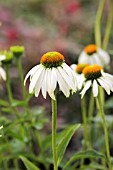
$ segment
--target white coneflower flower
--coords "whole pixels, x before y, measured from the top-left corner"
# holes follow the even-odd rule
[[[94,44],[91,44],[85,47],[83,52],[80,54],[78,61],[78,63],[82,63],[91,64],[89,65],[97,64],[103,67],[107,66],[110,62],[110,57],[107,52],[102,49],[98,47]]]
[[[83,69],[88,66],[90,65],[88,64],[72,64],[70,67],[72,68],[75,74],[75,76],[77,83],[78,90],[80,90],[82,88],[83,82],[80,80],[83,80],[84,75],[82,73]]]
[[[97,65],[89,65],[91,66],[86,66],[88,67],[84,68],[83,73],[84,77],[81,80],[84,87],[81,92],[80,95],[81,93],[81,97],[83,97],[87,90],[91,87],[92,87],[93,95],[94,97],[98,96],[98,87],[99,85],[102,86],[109,96],[111,90],[112,92],[113,90],[113,76],[109,74],[104,72],[101,66]]]
[[[54,101],[55,99],[55,97],[54,92],[58,82],[61,91],[63,92],[66,97],[69,97],[70,93],[70,89],[71,90],[74,92],[76,91],[75,84],[75,78],[73,70],[66,64],[64,60],[64,56],[58,52],[48,52],[42,56],[41,60],[39,65],[37,65],[31,69],[28,73],[25,78],[24,83],[25,84],[29,76],[30,76],[30,82],[29,89],[29,93],[34,93],[37,98],[41,89],[42,93],[42,94],[44,98],[46,98],[47,92]]]

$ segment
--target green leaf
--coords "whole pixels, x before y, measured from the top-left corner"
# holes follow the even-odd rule
[[[12,148],[12,152],[16,153],[17,152],[24,150],[25,146],[25,142],[22,141],[17,139],[13,139],[10,143],[10,144]]]
[[[0,99],[0,106],[9,106],[9,103],[7,101]]]
[[[12,105],[12,107],[23,106],[27,106],[27,102],[25,101],[13,100]]]
[[[109,109],[113,108],[113,97],[110,97],[109,100],[106,101],[104,107],[106,108],[104,109]]]
[[[37,167],[25,157],[21,156],[20,157],[20,158],[23,162],[27,169],[28,170],[41,170]]]
[[[2,111],[8,113],[12,113],[12,109],[7,107],[8,108],[5,107],[1,109]]]
[[[47,135],[42,142],[43,150],[45,151],[49,149],[47,148],[50,148],[52,144],[52,135],[50,134],[51,135]],[[67,129],[66,129],[62,130],[62,131],[57,133],[56,136],[56,145],[57,145],[61,142],[62,138],[62,136],[65,136]]]
[[[72,137],[75,132],[80,126],[80,124],[75,124],[77,125],[73,125],[69,127],[66,131],[66,132],[61,141],[58,145],[57,148],[57,163],[59,166],[59,162],[60,163],[62,159],[66,149]]]
[[[87,169],[92,170],[97,170],[95,169],[102,170],[107,170],[107,168],[106,167],[95,162],[92,163],[88,165],[83,165],[80,170],[89,170]]]
[[[40,119],[36,122],[34,122],[30,125],[33,125],[31,126],[38,130],[41,130],[44,126],[46,122],[47,124],[48,120],[49,119],[44,118],[42,119]]]
[[[72,163],[76,160],[78,159],[85,158],[97,158],[106,159],[105,155],[104,155],[101,153],[94,150],[88,150],[90,151],[78,152],[80,153],[75,153],[65,165],[63,169],[64,170]]]

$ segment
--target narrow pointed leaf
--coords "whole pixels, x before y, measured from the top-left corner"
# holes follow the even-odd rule
[[[28,170],[41,170],[37,167],[25,157],[21,156],[20,157],[20,158],[23,162],[25,166],[27,169]]]
[[[0,99],[0,106],[9,106],[9,103],[7,101]]]
[[[96,169],[101,170],[109,170],[105,168],[107,167],[103,166],[105,165],[101,165],[95,162],[92,163],[88,165],[83,165],[81,169],[80,170],[92,169],[90,170],[94,169],[93,170],[95,169],[96,170]]]
[[[78,152],[80,153],[75,153],[71,158],[65,165],[63,169],[63,170],[68,169],[68,166],[76,160],[78,159],[87,158],[97,158],[106,159],[105,155],[104,155],[101,153],[94,150],[88,150],[90,151]]]
[[[23,106],[27,106],[27,102],[25,101],[13,100],[12,105],[12,107]]]
[[[59,162],[60,163],[62,159],[66,149],[72,137],[75,132],[80,126],[80,124],[75,124],[77,125],[73,125],[68,128],[60,143],[58,144],[57,149],[57,163],[59,166]]]

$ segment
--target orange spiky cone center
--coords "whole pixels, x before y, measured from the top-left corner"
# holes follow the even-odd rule
[[[87,46],[86,46],[84,50],[88,55],[92,55],[92,54],[97,52],[97,46],[95,44],[91,44]]]
[[[87,67],[83,69],[83,73],[85,77],[89,80],[93,80],[98,78],[101,77],[101,73],[102,67],[98,65],[89,65],[91,66],[87,66]]]
[[[78,64],[76,68],[76,72],[79,74],[81,74],[84,68],[90,65],[88,64]]]
[[[47,68],[49,68],[61,66],[64,61],[64,56],[58,52],[48,52],[44,54],[41,58],[40,63],[46,67]]]

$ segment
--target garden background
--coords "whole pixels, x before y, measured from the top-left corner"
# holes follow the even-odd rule
[[[5,0],[7,1],[1,0],[0,3],[0,50],[8,50],[11,46],[18,45],[25,47],[25,52],[22,60],[23,76],[25,77],[26,73],[34,66],[39,63],[42,55],[48,51],[57,51],[61,53],[65,56],[65,60],[68,65],[77,64],[79,55],[86,45],[95,43],[95,23],[99,2],[98,0]],[[23,155],[33,162],[36,165],[43,170],[50,164],[50,169],[52,169],[52,163],[51,159],[47,161],[46,158],[39,157],[39,161],[35,158],[38,157],[40,150],[38,146],[40,143],[38,139],[42,139],[42,147],[45,147],[46,155],[49,151],[50,143],[46,140],[50,141],[51,127],[51,111],[50,98],[48,95],[46,100],[42,97],[42,93],[38,98],[31,96],[29,98],[30,115],[27,120],[23,116],[24,112],[24,104],[16,102],[19,101],[23,101],[22,95],[21,84],[18,78],[18,71],[16,61],[13,61],[10,70],[11,86],[13,97],[15,100],[12,107],[17,107],[21,117],[23,118],[19,123],[12,113],[11,108],[7,104],[8,100],[8,96],[5,82],[4,81],[0,87],[0,99],[1,97],[0,112],[1,116],[0,121],[0,125],[4,125],[4,130],[1,131],[3,138],[0,138],[0,160],[0,170],[8,170],[8,168],[12,170],[22,170],[26,168],[18,156]],[[80,94],[78,92],[70,96],[70,98],[65,98],[62,92],[58,91],[58,104],[57,127],[57,131],[59,132],[66,128],[69,125],[78,123],[82,123],[81,104]],[[105,104],[106,118],[109,130],[111,156],[113,156],[113,104],[112,92],[110,96],[105,95],[106,104]],[[67,159],[73,154],[81,150],[83,139],[83,127],[81,127],[73,136],[69,144],[64,157]],[[101,121],[96,118],[92,121],[97,122],[92,125],[92,143],[95,149],[100,147],[104,149],[104,139],[103,135],[99,136],[98,129],[101,129]],[[109,4],[109,0],[106,0],[103,14],[101,20],[101,40],[103,41],[110,7]],[[106,49],[110,56],[111,60],[108,70],[109,73],[113,74],[113,31],[111,31],[109,41]],[[87,96],[87,103],[90,103],[89,94]],[[28,94],[28,83],[26,86],[26,90]],[[90,161],[86,159],[86,166]],[[93,114],[96,115],[97,111],[96,109]],[[22,128],[22,124],[24,124],[25,128]],[[37,138],[35,135],[39,131]],[[42,159],[46,160],[45,163]],[[23,123],[24,120],[27,123]]]

